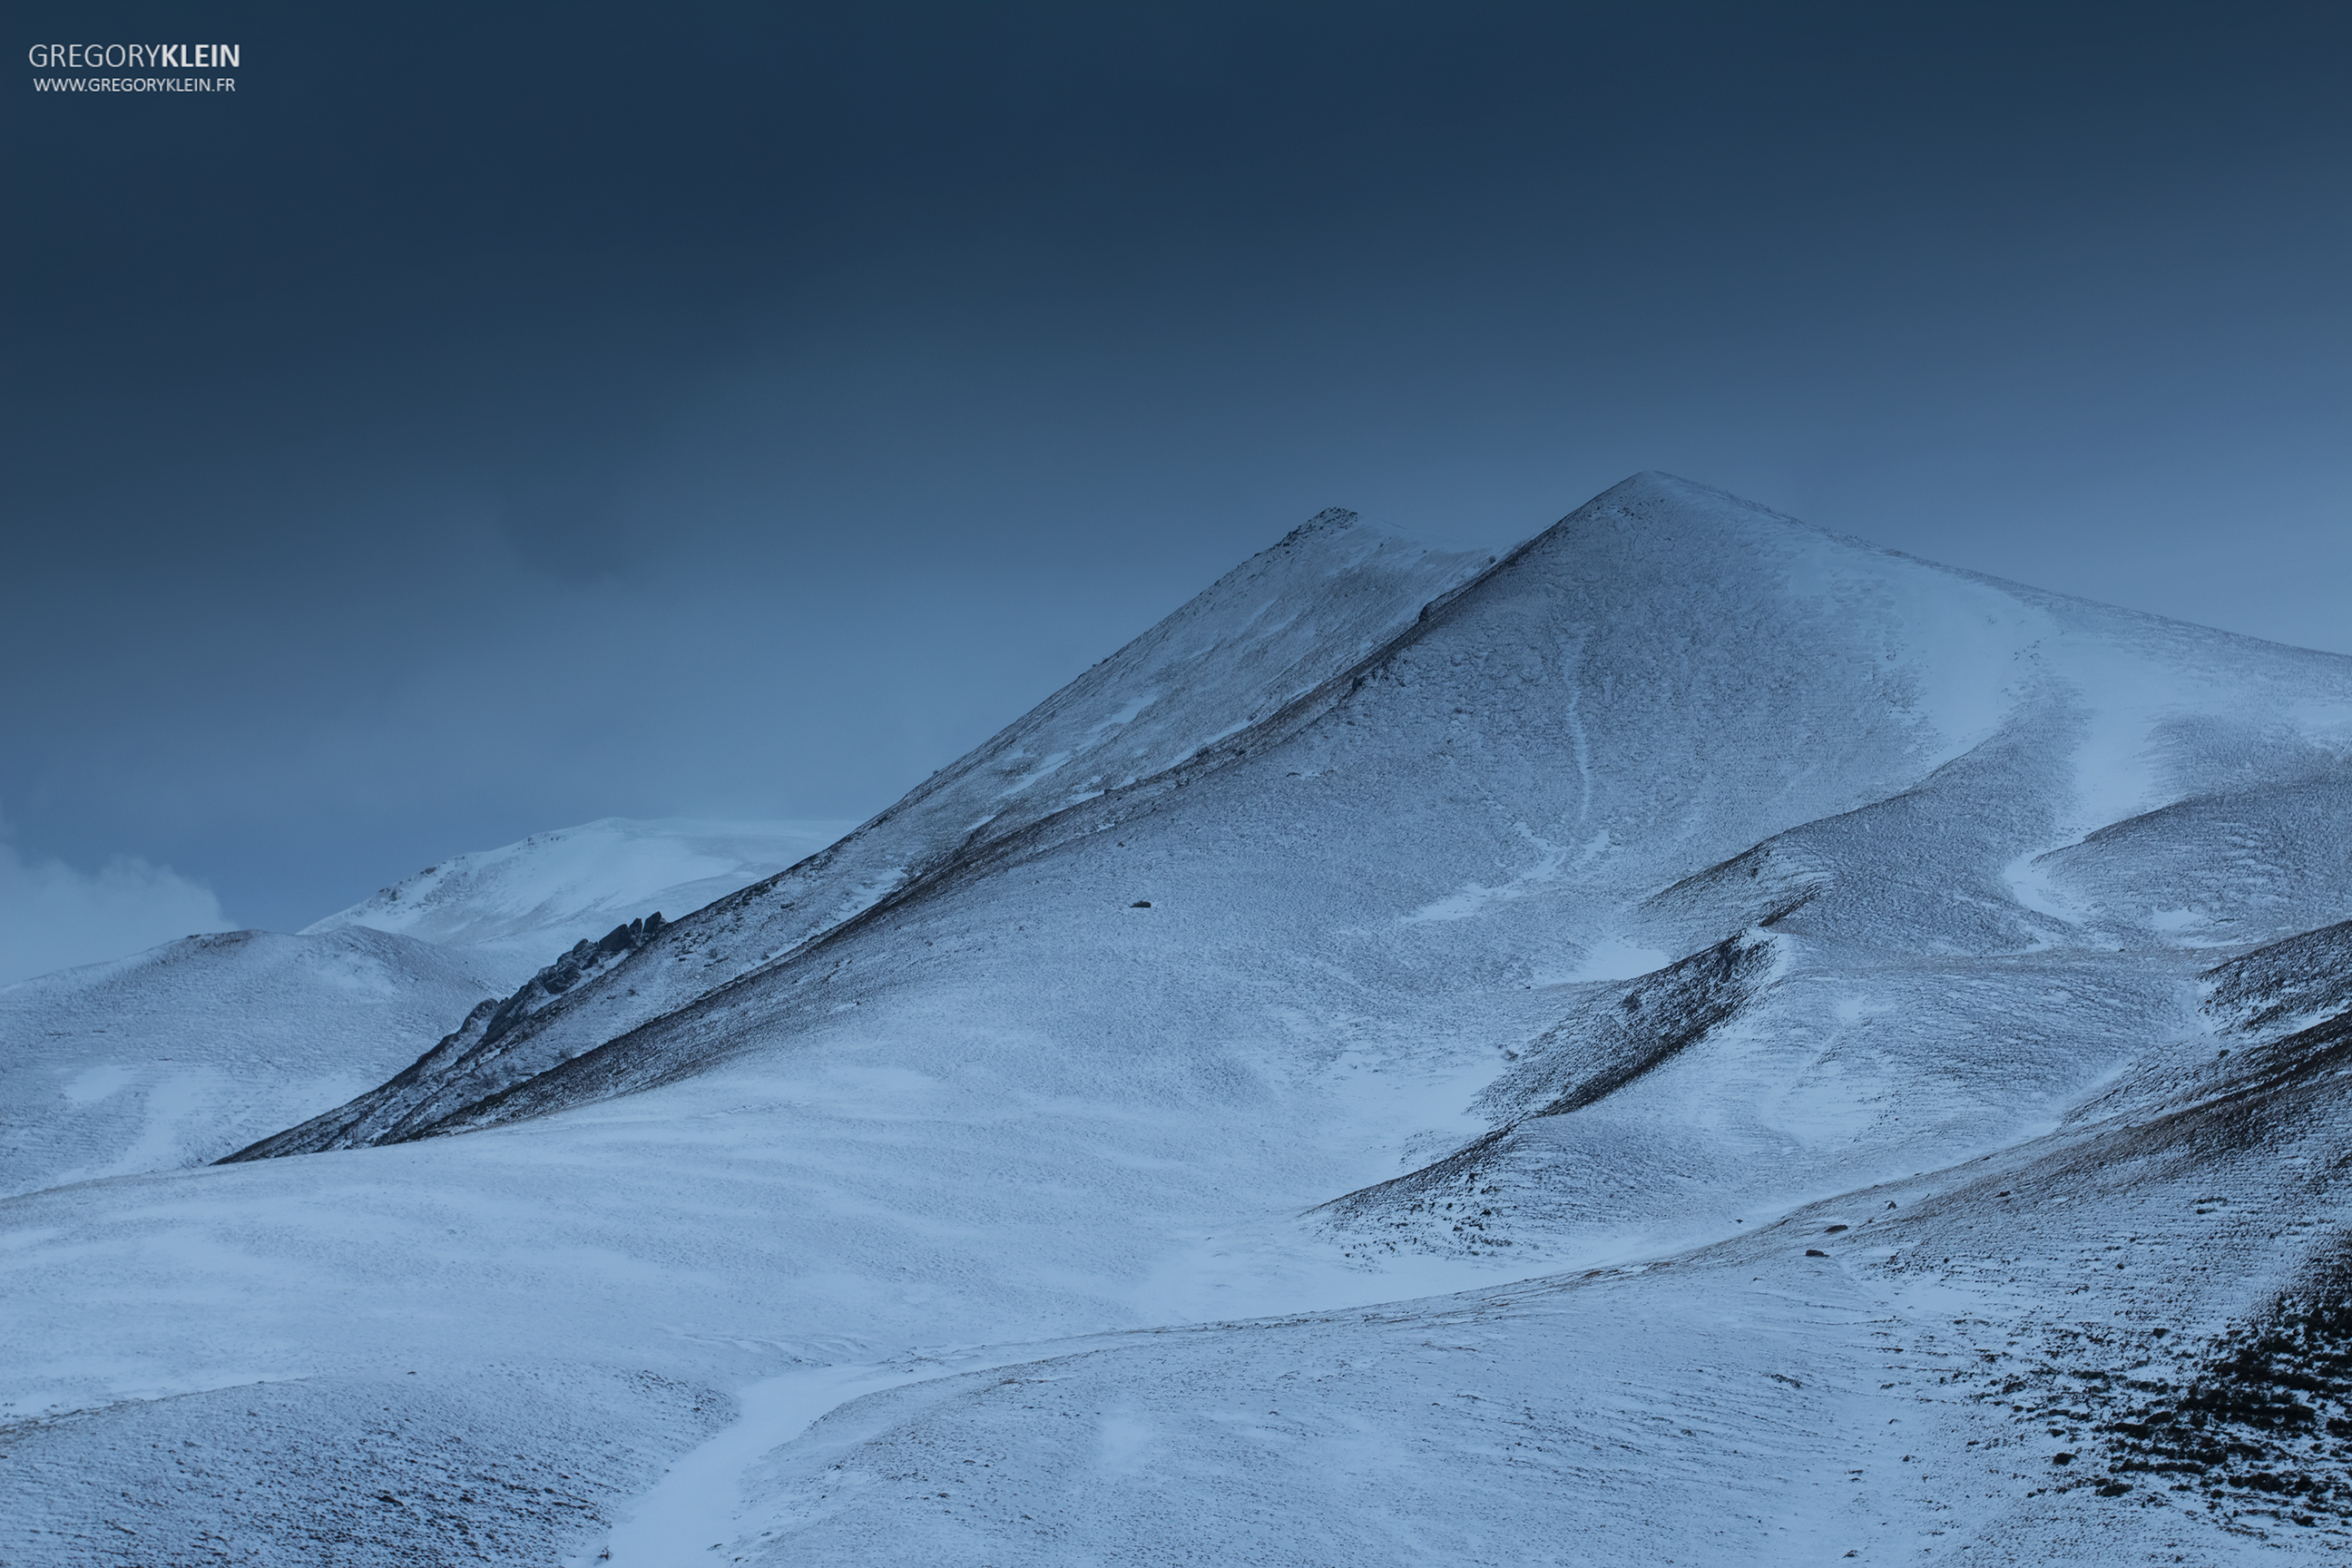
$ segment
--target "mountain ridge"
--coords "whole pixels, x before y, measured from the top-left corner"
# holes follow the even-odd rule
[[[1468,556],[1443,556],[1386,530],[1363,526],[1355,512],[1328,508],[1234,571],[948,769],[942,769],[836,844],[786,870],[668,924],[667,945],[688,945],[735,913],[772,900],[789,911],[795,903],[781,896],[790,878],[813,883],[856,844],[1009,756],[1018,760],[1045,716],[1098,697],[1105,679],[1119,678],[1122,659],[1151,674],[1152,656],[1183,633],[1186,620],[1289,566],[1327,578],[1353,574],[1346,585],[1374,600],[1370,615],[1352,617],[1345,628],[1370,643],[1364,623],[1393,626],[1421,590],[1433,593],[1415,612],[1422,619],[1465,587]],[[812,950],[927,889],[940,879],[976,872],[985,861],[1016,854],[1082,801],[1017,820],[989,837],[981,835],[998,819],[995,813],[932,848],[929,863],[896,868],[892,879],[855,885],[785,946],[677,1003],[671,1013],[703,1007],[776,961]],[[451,1081],[469,1081],[478,1103],[507,1102],[529,1079],[620,1041],[669,1014],[656,1014],[589,1046],[572,1041],[530,1056],[519,1069],[500,1060],[509,1052],[531,1050],[536,1032],[567,1021],[560,1005],[536,1016],[509,1040],[487,1042],[417,1083],[421,1106],[391,1118],[398,1137],[422,1136],[466,1113],[467,1104],[444,1105]],[[1332,697],[1339,675],[1326,674],[1283,697],[1279,691],[1317,668],[1295,662],[1280,667],[1255,694],[1272,709],[1186,748],[1164,767],[1099,790],[1085,799],[1176,787],[1247,752],[1249,738],[1294,724]],[[229,1156],[233,1161],[348,1146],[341,1135],[306,1134],[298,1127]],[[1365,583],[1363,567],[1385,552],[1405,553],[1405,571]],[[1096,725],[1120,730],[1152,704],[1147,700],[1123,718]],[[1332,559],[1310,557],[1308,546],[1328,550]],[[636,969],[660,959],[649,952]],[[1413,572],[1425,560],[1434,570]]]
[[[1489,593],[1508,594],[1513,574],[1525,562],[1591,549],[1595,532],[1639,533],[1634,549],[1649,557],[1694,537],[1702,550],[1775,555],[1793,572],[1793,558],[1825,545],[1895,562],[1911,559],[1833,535],[1713,490],[1658,474],[1637,475],[1425,604],[1410,623],[1319,684],[1186,755],[1162,772],[1126,782],[976,845],[971,834],[848,916],[817,927],[792,948],[772,954],[601,1041],[574,1043],[559,1060],[540,1056],[481,1082],[472,1105],[437,1100],[431,1117],[404,1120],[403,1137],[489,1124],[541,1106],[571,1103],[562,1086],[573,1080],[646,1085],[671,1080],[676,1069],[610,1072],[608,1061],[575,1068],[573,1062],[626,1053],[650,1031],[681,1027],[730,1005],[733,994],[775,965],[810,955],[961,877],[977,876],[1050,847],[1052,832],[1076,835],[1117,826],[1121,811],[1145,808],[1157,792],[1183,788],[1226,763],[1274,745],[1345,700],[1404,652],[1460,616],[1478,615]],[[2004,743],[1989,734],[1893,794],[1781,830],[1783,834],[1821,836],[1844,817],[1853,830],[1879,831],[1874,821],[1933,790],[1944,768],[1981,768],[1986,746]],[[924,802],[945,780],[962,776],[1015,742],[1032,715],[876,818],[873,826]],[[754,907],[777,889],[774,881],[739,893],[725,912]],[[2116,625],[2137,631],[2158,623],[2132,613],[2114,611]],[[1352,519],[1333,511],[1315,520],[1323,531],[1345,529]],[[1918,563],[1922,569],[1996,588],[1996,581]],[[2074,603],[2040,595],[2046,603],[2076,611]],[[560,1076],[533,1089],[532,1079],[551,1072]],[[1286,536],[1281,550],[1307,533],[1303,529]],[[1883,900],[1870,916],[1884,921]],[[1612,570],[1622,572],[1622,559],[1611,557]],[[2048,825],[2032,836],[2046,843]],[[626,984],[618,973],[606,984]]]
[[[1051,700],[853,843],[683,920],[545,1006],[533,1038],[580,1051],[450,1105],[452,1134],[37,1193],[1,1205],[21,1268],[0,1280],[16,1335],[0,1398],[46,1414],[7,1438],[71,1513],[164,1531],[221,1500],[268,1464],[242,1416],[284,1381],[338,1391],[299,1418],[320,1453],[365,1454],[387,1493],[435,1500],[368,1526],[368,1562],[428,1554],[464,1528],[535,1530],[536,1559],[664,1563],[673,1546],[754,1562],[1303,1561],[1631,1561],[1809,1562],[1963,1547],[2005,1561],[2205,1561],[2352,1545],[2352,1447],[2327,1448],[2336,1393],[2286,1424],[2264,1388],[2328,1363],[2331,1324],[2296,1306],[2336,1261],[2347,1212],[2340,964],[2352,873],[2336,851],[2352,745],[2352,663],[2001,587],[1821,532],[1702,488],[1646,476],[1602,495],[1440,600],[1431,565],[1331,521],[1057,708]],[[446,1494],[418,1460],[373,1443],[373,1415],[483,1434],[582,1515]],[[194,1441],[228,1479],[159,1487],[153,1459]],[[1337,542],[1359,571],[1349,612],[1315,619]],[[525,1420],[488,1372],[537,1391]]]

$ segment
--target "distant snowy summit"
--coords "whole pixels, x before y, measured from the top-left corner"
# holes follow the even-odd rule
[[[569,986],[664,913],[674,918],[783,871],[839,837],[851,823],[611,819],[541,834],[500,848],[456,855],[293,935],[252,931],[189,937],[122,959],[42,975],[0,989],[0,1193],[214,1161],[268,1132],[308,1119],[387,1079],[476,1013],[488,1021],[503,997],[512,1016]]]
[[[660,911],[672,920],[784,870],[835,841],[856,824],[845,821],[725,821],[605,819],[542,833],[499,848],[457,854],[303,929],[304,936],[362,926],[475,952],[519,983],[579,942],[600,940],[614,928]]]

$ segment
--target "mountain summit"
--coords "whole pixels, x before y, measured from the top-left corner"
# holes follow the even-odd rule
[[[831,848],[698,910],[642,922],[446,1037],[392,1080],[212,1170],[61,1189],[12,1201],[24,1241],[19,1407],[51,1411],[33,1460],[75,1498],[134,1490],[152,1443],[199,1443],[242,1522],[320,1508],[233,1413],[260,1408],[388,1496],[439,1500],[348,1527],[389,1560],[498,1528],[532,1552],[651,1562],[690,1535],[750,1562],[1816,1561],[1945,1543],[2078,1562],[2347,1539],[2352,1332],[2340,1324],[2345,926],[2352,912],[2352,664],[1916,562],[1667,476],[1640,475],[1499,559],[1440,557],[1337,512],[1299,530]],[[532,1505],[443,1499],[432,1447],[375,1443],[362,1408],[496,1447]],[[68,1352],[100,1330],[119,1348],[104,1366]]]

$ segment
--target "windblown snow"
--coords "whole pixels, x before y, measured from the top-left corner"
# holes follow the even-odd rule
[[[1295,532],[871,822],[804,858],[631,828],[573,829],[643,875],[530,870],[542,841],[447,863],[294,939],[242,932],[234,966],[175,950],[3,991],[22,1193],[5,1201],[5,1516],[23,1562],[1139,1563],[2216,1562],[2352,1543],[2352,1234],[2344,1227],[2352,1043],[2352,662],[2059,597],[1875,550],[1676,479],[1642,475],[1498,560],[1439,555],[1335,511]],[[238,1096],[170,1095],[160,1068],[94,1041],[119,1018],[218,1042],[288,943],[305,967],[382,970],[295,1046],[256,1040]]]
[[[90,1178],[204,1164],[350,1100],[408,1066],[423,1046],[461,1028],[472,1013],[582,965],[565,954],[665,910],[679,914],[781,872],[841,837],[847,822],[729,823],[606,819],[483,852],[457,855],[291,936],[256,931],[190,937],[123,960],[59,972],[0,988],[0,1194],[30,1191]],[[548,994],[543,983],[517,1012]]]

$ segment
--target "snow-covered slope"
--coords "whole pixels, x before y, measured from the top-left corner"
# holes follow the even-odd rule
[[[126,960],[45,975],[0,991],[0,1192],[210,1162],[381,1083],[502,995],[530,991],[517,1014],[576,981],[583,965],[565,953],[656,912],[682,913],[780,872],[835,839],[850,824],[822,822],[726,823],[608,819],[448,859],[293,936],[251,931],[175,942]]]
[[[405,1064],[423,1042],[456,1028],[469,1010],[498,987],[499,972],[461,953],[395,935],[357,928],[311,937],[247,931],[189,937],[121,961],[75,968],[0,988],[0,1192],[20,1193],[80,1180],[194,1165],[218,1159],[270,1131],[332,1106]]]
[[[297,1561],[301,1502],[277,1476],[289,1429],[392,1500],[344,1531],[354,1562],[428,1559],[472,1533],[538,1560],[1423,1563],[1916,1560],[2199,1561],[2352,1540],[2338,1327],[2310,1303],[2342,1274],[2342,856],[2352,663],[2040,594],[1843,541],[1703,488],[1645,475],[1471,576],[1336,519],[1291,538],[829,852],[656,932],[478,1051],[461,1044],[325,1152],[28,1195],[8,1205],[15,1472],[40,1477],[39,1528],[217,1529]],[[484,1453],[445,1460],[382,1434],[481,1425]]]
[[[1301,526],[839,843],[779,878],[709,906],[627,957],[625,980],[578,989],[499,1037],[437,1060],[361,1118],[332,1117],[260,1151],[276,1154],[345,1146],[364,1128],[371,1142],[406,1136],[927,890],[985,857],[1012,851],[1094,802],[1149,798],[1241,757],[1324,711],[1344,693],[1354,669],[1409,630],[1493,558],[1437,552],[1335,509]]]
[[[854,824],[830,821],[730,822],[607,819],[536,835],[499,848],[456,855],[310,926],[304,935],[363,926],[469,951],[498,969],[510,989],[582,940],[593,942],[618,926],[658,911],[673,919],[784,870],[838,839]]]

